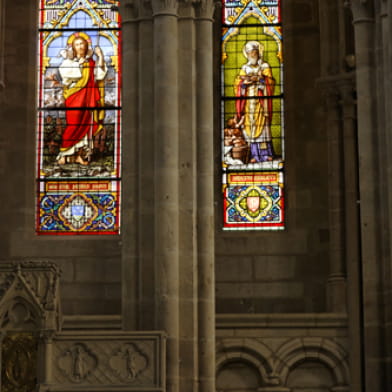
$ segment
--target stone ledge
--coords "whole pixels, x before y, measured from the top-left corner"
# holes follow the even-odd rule
[[[285,314],[217,314],[216,319],[216,329],[230,329],[239,328],[243,329],[248,328],[333,328],[348,328],[348,319],[346,314],[330,313],[306,313],[302,314],[294,313],[289,313]]]
[[[330,313],[309,313],[265,314],[246,314],[238,313],[234,314],[216,314],[216,329],[237,328],[348,328],[348,319],[346,314]],[[77,330],[121,330],[122,326],[122,319],[121,315],[64,315],[62,328],[63,332],[71,330],[75,332]]]
[[[121,315],[63,315],[63,323],[62,330],[64,331],[73,330],[71,331],[88,330],[121,330],[122,326],[122,320]]]
[[[142,388],[136,387],[136,389],[132,387],[126,386],[122,387],[111,385],[100,386],[92,387],[91,386],[87,387],[63,387],[49,386],[41,385],[39,388],[39,392],[71,392],[69,391],[76,392],[164,392],[164,388]]]

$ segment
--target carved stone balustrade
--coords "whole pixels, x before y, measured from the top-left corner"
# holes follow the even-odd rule
[[[40,384],[39,392],[60,391],[68,392],[75,391],[100,391],[104,392],[119,391],[164,391],[165,378],[162,366],[165,350],[165,341],[161,333],[106,331],[84,331],[82,332],[63,332],[53,337],[51,353],[44,361],[52,366],[46,367],[45,381]]]

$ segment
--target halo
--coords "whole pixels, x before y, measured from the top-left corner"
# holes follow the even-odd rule
[[[264,45],[261,43],[257,41],[248,41],[243,47],[243,54],[245,58],[248,58],[246,48],[249,44],[256,46],[257,46],[260,56],[264,51]]]
[[[73,41],[77,38],[82,38],[87,41],[90,46],[91,44],[91,39],[86,33],[82,32],[75,32],[74,34],[70,35],[67,41],[67,45],[70,46],[72,46]]]

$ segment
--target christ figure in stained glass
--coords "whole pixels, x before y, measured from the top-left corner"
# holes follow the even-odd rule
[[[105,117],[104,104],[104,82],[107,72],[103,51],[98,45],[92,50],[90,37],[85,33],[81,32],[72,34],[68,40],[68,48],[59,54],[64,58],[59,68],[60,75],[62,80],[66,112],[66,126],[62,136],[60,151],[56,159],[59,165],[70,163],[76,163],[87,166],[90,162],[94,147],[93,142],[104,130],[103,121]],[[92,59],[94,53],[97,60]]]
[[[243,48],[243,54],[248,60],[242,67],[234,82],[235,95],[238,99],[236,102],[236,121],[243,124],[243,135],[250,147],[250,152],[248,157],[250,163],[265,162],[274,160],[275,155],[272,143],[271,127],[272,115],[272,97],[274,93],[275,82],[270,65],[263,60],[264,45],[256,41],[248,41]]]

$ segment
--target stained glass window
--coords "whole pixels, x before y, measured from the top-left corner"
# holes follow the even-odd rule
[[[120,177],[121,75],[121,63],[120,50],[121,42],[120,19],[118,10],[119,2],[114,0],[40,0],[38,73],[37,176],[37,206],[36,231],[40,234],[119,234]]]
[[[284,229],[284,196],[283,191],[284,175],[283,76],[282,39],[280,0],[223,0],[222,25],[222,97],[221,102],[222,114],[221,127],[223,192],[224,208],[224,229],[229,230],[254,229]]]

